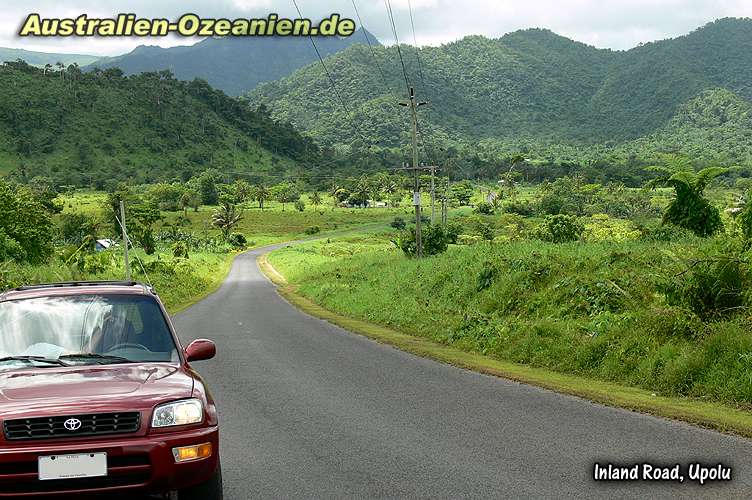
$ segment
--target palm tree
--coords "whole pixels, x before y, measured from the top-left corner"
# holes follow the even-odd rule
[[[676,196],[669,204],[663,216],[663,222],[679,226],[692,231],[699,236],[710,236],[723,228],[719,210],[711,204],[702,194],[711,180],[728,172],[730,168],[718,167],[709,167],[696,172],[692,168],[688,159],[671,155],[667,160],[668,165],[647,167],[649,169],[658,172],[659,176],[648,183],[645,187],[652,188],[661,185],[673,188]]]
[[[242,212],[238,210],[235,205],[224,201],[212,214],[212,225],[220,230],[225,240],[228,240],[233,228],[239,223],[242,218]]]

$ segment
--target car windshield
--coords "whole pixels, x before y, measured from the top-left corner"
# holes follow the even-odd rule
[[[178,358],[176,347],[162,311],[154,298],[140,295],[77,295],[73,296],[55,296],[0,302],[0,370],[30,364],[48,367],[70,364],[101,364],[121,362],[176,362]]]

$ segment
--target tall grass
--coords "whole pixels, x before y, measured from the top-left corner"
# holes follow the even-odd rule
[[[705,257],[718,251],[720,241],[694,239],[670,243],[631,241],[556,244],[528,241],[453,247],[445,254],[422,260],[407,259],[384,240],[350,238],[346,240],[313,243],[277,250],[269,259],[302,294],[333,311],[506,360],[642,387],[667,395],[684,395],[752,407],[752,340],[750,316],[744,310],[728,316],[703,321],[686,306],[671,301],[665,292],[687,266],[687,259]]]

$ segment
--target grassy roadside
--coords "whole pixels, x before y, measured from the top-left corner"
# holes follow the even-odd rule
[[[588,399],[600,403],[687,422],[707,428],[752,438],[752,413],[718,403],[702,401],[690,398],[669,397],[658,395],[646,390],[552,371],[497,359],[434,342],[428,339],[410,335],[388,328],[338,314],[320,306],[298,293],[296,286],[289,283],[269,262],[266,254],[259,257],[259,266],[267,277],[278,286],[279,293],[291,303],[305,312],[382,343],[392,345],[407,352],[478,372],[501,377]]]

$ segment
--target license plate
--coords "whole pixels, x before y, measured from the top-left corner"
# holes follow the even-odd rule
[[[78,454],[62,455],[42,456],[38,457],[38,472],[40,480],[72,479],[79,478],[107,476],[107,453],[89,453],[87,454]]]

